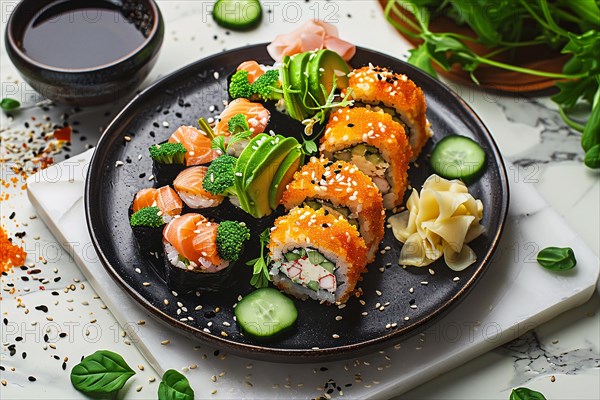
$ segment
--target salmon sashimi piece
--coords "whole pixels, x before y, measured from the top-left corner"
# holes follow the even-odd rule
[[[214,195],[204,190],[202,184],[207,172],[208,168],[203,166],[195,166],[184,169],[176,178],[173,183],[175,189],[183,201],[190,207],[195,209],[200,208],[205,208],[218,206],[223,201],[224,196]]]
[[[180,143],[185,147],[187,151],[185,155],[186,165],[188,166],[206,164],[217,158],[220,154],[220,151],[211,147],[212,140],[203,132],[191,126],[181,126],[174,132],[168,140],[171,143]]]
[[[253,60],[249,60],[242,63],[237,67],[237,71],[244,70],[248,72],[248,80],[251,85],[258,77],[264,74],[264,70],[261,67],[257,62]]]
[[[197,224],[196,234],[193,240],[193,246],[195,251],[199,252],[204,259],[215,265],[221,264],[222,260],[218,254],[216,241],[217,235],[217,231],[219,224],[208,221],[204,221]]]
[[[164,213],[170,216],[173,216],[181,214],[183,205],[182,201],[176,192],[169,186],[165,186],[158,189],[152,188],[146,188],[139,191],[135,196],[132,208],[133,212],[136,212],[143,208],[156,206]]]
[[[166,214],[171,216],[180,215],[182,211],[183,205],[182,201],[178,194],[169,186],[163,186],[157,190],[157,207]]]
[[[143,208],[157,206],[156,197],[157,199],[158,190],[154,188],[146,188],[142,189],[135,195],[132,207],[134,213],[138,211]]]
[[[222,112],[214,129],[216,135],[222,135],[229,136],[228,121],[234,116],[241,113],[246,116],[249,127],[254,136],[265,131],[267,125],[270,119],[270,112],[262,104],[252,102],[244,98],[239,98],[230,102],[228,106]]]
[[[166,225],[163,231],[163,239],[172,245],[179,254],[190,261],[197,262],[201,255],[199,252],[194,249],[193,241],[196,234],[197,226],[201,221],[205,221],[207,219],[200,214],[194,213],[186,214],[174,219]]]

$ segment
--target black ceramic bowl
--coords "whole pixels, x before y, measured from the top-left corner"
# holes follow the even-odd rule
[[[148,75],[155,63],[164,38],[164,23],[159,9],[153,0],[109,0],[111,4],[118,7],[127,1],[141,7],[150,18],[145,39],[139,46],[124,56],[108,63],[92,67],[80,68],[54,67],[35,60],[23,52],[23,39],[28,23],[41,14],[45,9],[58,3],[64,3],[71,0],[23,0],[16,7],[10,17],[6,28],[5,39],[8,55],[25,81],[43,96],[57,102],[81,106],[97,105],[110,102],[131,95]],[[56,46],[62,46],[57,41]]]

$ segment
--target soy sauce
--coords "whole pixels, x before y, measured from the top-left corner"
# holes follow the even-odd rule
[[[126,56],[143,44],[152,26],[151,18],[143,6],[132,1],[103,0],[85,1],[69,0],[53,3],[32,19],[23,33],[22,50],[34,60],[47,65],[60,68],[91,68],[111,63]]]

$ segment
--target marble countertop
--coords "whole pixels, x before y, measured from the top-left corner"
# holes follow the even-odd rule
[[[27,232],[18,242],[28,253],[28,271],[15,270],[3,276],[0,306],[2,343],[0,359],[3,398],[28,398],[41,393],[49,399],[75,398],[67,374],[83,355],[104,348],[119,352],[138,373],[136,380],[123,390],[127,398],[154,398],[160,377],[148,365],[125,332],[86,281],[69,255],[43,225],[26,197],[23,178],[13,172],[14,161],[9,150],[13,144],[31,140],[29,146],[38,148],[48,145],[41,135],[66,122],[74,128],[72,144],[53,158],[58,161],[92,147],[105,127],[124,104],[124,100],[104,107],[83,109],[55,106],[47,108],[33,107],[8,116],[1,112],[2,157],[1,178],[6,184],[1,187],[1,224],[13,238]],[[484,355],[401,396],[407,399],[507,399],[512,387],[525,386],[541,391],[549,398],[600,399],[600,295],[598,290],[587,303],[529,332],[524,332],[521,338]],[[515,165],[508,170],[509,178],[532,184],[596,254],[600,254],[600,174],[583,167],[579,134],[565,127],[552,102],[547,97],[507,96],[450,83],[451,87],[477,112],[493,134],[504,156]],[[158,0],[166,25],[165,43],[158,62],[144,87],[161,76],[188,63],[213,53],[249,44],[270,41],[276,32],[285,32],[309,18],[320,18],[336,24],[342,38],[405,60],[409,46],[384,20],[376,1],[351,1],[263,2],[267,12],[261,27],[249,33],[228,32],[214,25],[209,14],[212,1]],[[0,45],[0,96],[16,98],[27,106],[44,99],[22,81],[8,58],[2,41]],[[14,3],[2,1],[2,33]],[[51,309],[46,313],[41,305]]]

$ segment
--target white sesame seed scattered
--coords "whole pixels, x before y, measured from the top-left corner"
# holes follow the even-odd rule
[[[343,317],[339,315],[334,318],[336,319],[334,320],[339,321],[343,319]]]
[[[341,337],[337,334],[332,334],[332,338],[337,339]]]
[[[425,286],[428,285],[428,281],[424,281],[420,282],[420,284]]]
[[[407,316],[405,316],[404,319],[406,321],[408,321],[410,318]]]
[[[116,161],[115,163],[115,167],[119,167],[125,164],[121,161]]]
[[[457,282],[461,279],[458,277],[454,277],[453,280],[455,282]]]
[[[414,293],[414,289],[412,286],[409,290],[409,293],[412,293],[410,294]]]
[[[411,305],[410,306],[411,309],[416,309],[417,307],[417,305],[415,304]]]
[[[430,275],[433,275],[431,276],[435,275],[435,271],[434,270],[430,268],[428,271]]]
[[[170,340],[163,340],[162,342],[161,340],[161,345],[166,345],[170,344]]]
[[[169,127],[169,123],[167,121],[163,121],[162,123],[163,127],[167,128]]]
[[[218,80],[220,75],[218,71],[216,71],[213,73],[214,79]]]
[[[381,296],[382,294],[382,292],[378,290],[374,291],[376,292],[377,296]]]

